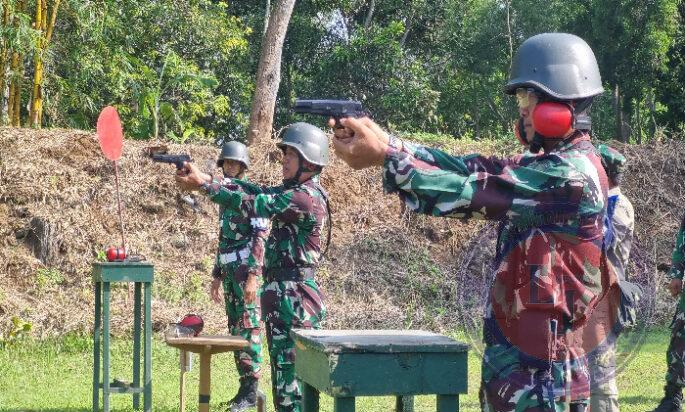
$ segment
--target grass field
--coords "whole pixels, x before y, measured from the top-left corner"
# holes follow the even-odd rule
[[[68,336],[59,340],[42,342],[26,341],[0,351],[0,412],[37,411],[90,411],[92,399],[92,343],[89,337]],[[666,330],[654,330],[649,333],[638,355],[627,364],[619,377],[621,411],[632,412],[651,410],[661,398],[665,365],[665,353],[669,336]],[[153,410],[163,412],[178,411],[178,355],[176,350],[168,347],[161,341],[155,340],[153,344]],[[217,410],[216,405],[232,396],[237,389],[237,377],[230,353],[213,356],[212,385],[212,406]],[[112,350],[112,376],[130,380],[130,355],[133,343],[115,339]],[[480,377],[480,360],[475,352],[469,355],[469,394],[460,398],[461,411],[478,411],[477,389]],[[356,403],[358,411],[379,412],[392,411],[394,404],[392,397],[378,398],[359,398]],[[186,390],[187,411],[196,410],[199,362],[195,357],[193,369],[188,375]],[[116,411],[132,411],[131,395],[112,395],[112,408]],[[435,397],[421,396],[416,398],[415,411],[435,411]],[[269,407],[271,411],[271,399],[269,387],[270,375],[266,369],[260,387],[267,394]],[[331,398],[322,395],[322,411],[332,411]]]

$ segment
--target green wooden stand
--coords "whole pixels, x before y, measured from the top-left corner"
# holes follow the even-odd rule
[[[459,410],[459,395],[467,392],[467,358],[468,346],[441,335],[422,331],[362,330],[296,330],[292,332],[296,347],[295,370],[303,385],[303,412],[319,411],[319,393],[323,392],[334,397],[334,412],[351,412],[355,410],[355,396],[393,395],[397,397],[395,407],[397,411],[408,412],[413,410],[413,396],[421,394],[437,394],[437,412],[454,412]]]
[[[93,360],[93,411],[99,410],[99,394],[101,386],[103,394],[103,412],[110,412],[109,394],[114,393],[133,394],[133,409],[140,410],[140,394],[144,394],[144,412],[151,412],[151,394],[152,390],[151,377],[151,338],[152,334],[151,317],[151,290],[154,269],[152,264],[143,262],[99,262],[93,264],[92,274],[95,293],[95,318],[93,336],[94,347]],[[111,287],[112,282],[134,282],[133,345],[133,381],[130,385],[120,386],[113,386],[110,380],[110,309]],[[143,384],[141,387],[140,376],[141,330],[141,288],[144,284],[144,293],[143,364]],[[102,368],[100,366],[101,355],[100,348],[100,335],[102,331]],[[102,381],[99,375],[102,370]]]

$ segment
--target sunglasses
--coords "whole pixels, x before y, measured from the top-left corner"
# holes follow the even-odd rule
[[[535,97],[536,101],[540,101],[540,97],[534,89],[528,88],[516,88],[515,92],[518,108],[522,109],[527,108],[530,106],[531,97]]]

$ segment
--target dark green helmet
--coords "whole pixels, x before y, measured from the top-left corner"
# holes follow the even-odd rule
[[[223,145],[220,155],[217,161],[217,166],[222,167],[224,160],[234,160],[242,163],[245,169],[249,169],[250,165],[249,155],[246,146],[242,143],[235,141],[229,141]]]
[[[304,122],[300,122],[289,125],[286,129],[281,140],[277,145],[282,149],[289,146],[297,150],[304,159],[313,164],[320,166],[326,166],[329,161],[329,145],[327,136],[320,128]]]
[[[595,55],[589,45],[580,37],[565,33],[543,33],[531,37],[522,43],[513,59],[510,79],[505,88],[506,94],[513,94],[517,88],[528,87],[536,89],[554,98],[561,100],[573,100],[587,98],[600,94],[603,90],[601,78]]]

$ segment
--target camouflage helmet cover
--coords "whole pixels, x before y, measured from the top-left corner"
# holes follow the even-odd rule
[[[247,148],[244,144],[237,141],[229,141],[222,146],[221,152],[217,161],[217,166],[222,167],[224,160],[234,160],[242,163],[247,170],[250,166],[250,161],[248,153]]]
[[[326,166],[329,161],[329,144],[327,136],[320,128],[304,122],[298,122],[288,126],[285,131],[281,140],[277,145],[283,150],[287,145],[298,151],[304,159],[313,164],[320,166]]]
[[[587,98],[600,94],[603,90],[601,77],[595,56],[589,45],[580,37],[565,33],[542,33],[529,38],[523,42],[517,51],[513,59],[510,79],[505,88],[506,94],[513,94],[517,88],[528,87],[536,89],[556,99],[565,100],[573,100]]]

